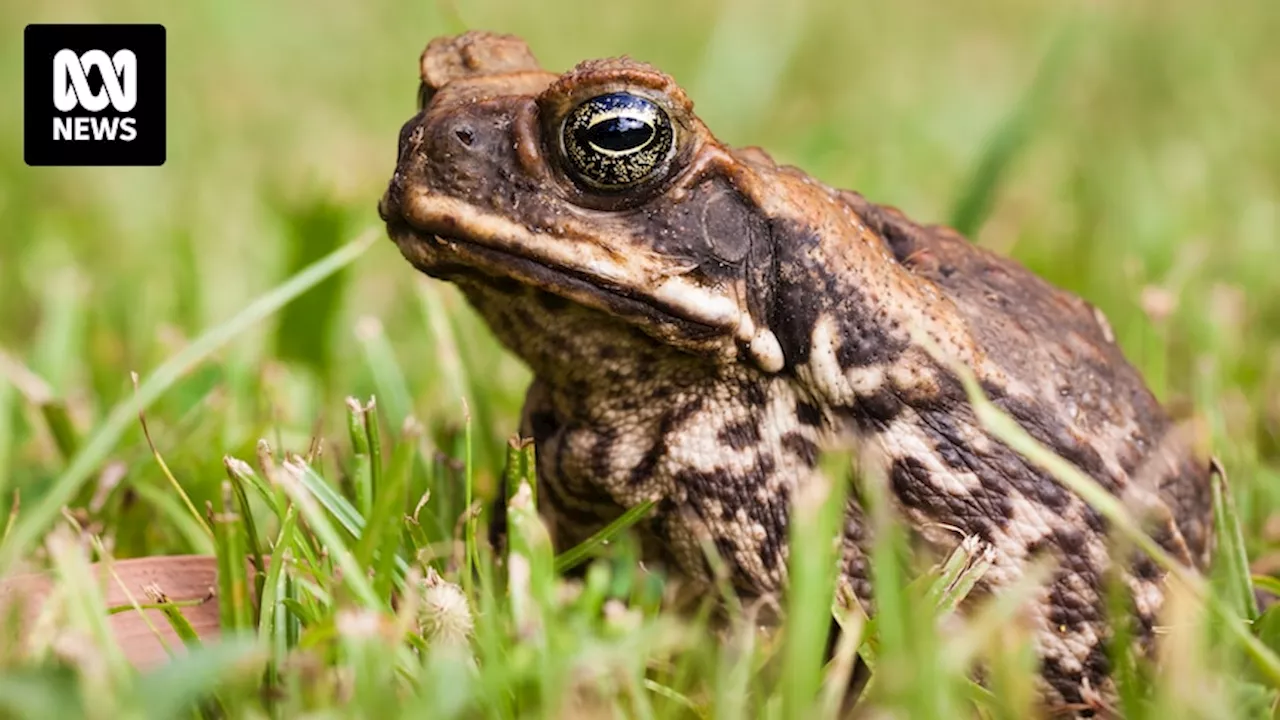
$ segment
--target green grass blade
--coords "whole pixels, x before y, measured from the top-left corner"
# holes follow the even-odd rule
[[[372,610],[340,610],[336,616],[336,627],[343,666],[352,669],[352,705],[360,708],[360,713],[369,717],[388,717],[391,713],[390,701],[395,696],[386,690],[394,685],[394,678],[396,653],[380,636],[381,615]]]
[[[84,356],[84,342],[90,306],[87,300],[90,280],[78,271],[67,267],[42,281],[41,321],[29,356],[32,368],[48,382],[54,394],[62,397],[67,394],[77,360]]]
[[[536,447],[531,437],[521,441],[520,454],[520,479],[530,485],[532,500],[535,508],[538,507],[538,483],[536,453]]]
[[[831,718],[839,717],[839,711],[845,700],[857,658],[857,651],[866,629],[866,615],[859,611],[841,611],[841,631],[832,660],[825,672],[820,697],[821,716]]]
[[[213,530],[207,525],[192,501],[189,495],[173,474],[152,438],[147,422],[145,412],[139,411],[138,420],[147,445],[157,465],[173,490],[174,494],[179,497],[197,523],[201,525],[204,532],[212,538]],[[138,373],[131,373],[131,379],[136,393],[138,386]]]
[[[257,643],[250,637],[222,637],[218,642],[190,649],[187,653],[144,675],[138,682],[137,695],[147,718],[176,718],[188,713],[200,701],[212,697],[222,684],[232,678],[247,678],[257,671],[261,661]]]
[[[369,453],[370,473],[370,496],[375,502],[382,482],[382,437],[377,407],[376,398],[371,397],[364,413],[366,438]],[[404,417],[399,421],[404,422]],[[371,503],[370,508],[374,507]]]
[[[298,480],[319,505],[333,517],[352,537],[359,538],[365,529],[365,519],[349,500],[342,495],[312,468],[305,464],[294,465],[298,474]]]
[[[362,565],[373,566],[381,548],[390,547],[394,558],[404,526],[402,521],[407,501],[408,480],[412,470],[412,463],[416,457],[416,443],[423,429],[410,417],[405,424],[402,436],[395,444],[391,461],[386,473],[379,472],[384,478],[375,488],[376,492],[367,522],[364,523],[355,552],[358,560]],[[391,575],[386,579],[390,583]]]
[[[513,493],[508,504],[510,550],[508,560],[510,604],[515,630],[519,638],[544,648],[547,640],[547,615],[553,611],[555,576],[553,549],[549,533],[532,504],[530,490],[527,485],[522,484]]]
[[[1250,622],[1256,621],[1260,614],[1254,590],[1244,538],[1224,470],[1215,463],[1211,479],[1213,509],[1218,557],[1225,562],[1225,576],[1227,600],[1241,617]]]
[[[563,573],[587,560],[597,548],[610,541],[647,516],[655,505],[654,501],[646,501],[631,508],[606,526],[582,542],[557,556],[555,560],[555,568],[558,573]]]
[[[191,601],[187,603],[165,602],[143,607],[154,607],[160,611],[184,645],[189,648],[199,646],[203,644],[198,634],[182,612],[181,607],[194,604],[200,601]]]
[[[377,532],[367,532],[360,542],[368,541],[372,547],[376,547],[376,561],[373,581],[379,597],[390,603],[396,577],[396,562],[405,530],[403,515],[408,498],[409,481],[417,456],[417,442],[423,430],[412,418],[407,418],[401,437],[396,444],[385,478],[386,482],[381,485],[370,524]],[[375,553],[369,553],[369,558],[373,562]]]
[[[1255,587],[1278,597],[1280,597],[1280,578],[1267,575],[1252,575],[1252,583]]]
[[[15,394],[13,386],[0,374],[0,499],[0,509],[8,501],[11,472],[11,463],[12,449],[14,444],[13,399]]]
[[[994,548],[976,536],[967,536],[948,557],[937,576],[925,576],[920,579],[930,581],[928,596],[935,602],[942,613],[954,612],[995,562]]]
[[[275,347],[277,356],[313,368],[321,378],[328,380],[332,369],[334,337],[344,289],[344,276],[333,272],[315,283],[312,291],[284,309],[275,330]],[[327,196],[313,195],[295,202],[274,198],[284,224],[283,240],[288,254],[287,273],[303,272],[340,248],[348,226],[347,211]]]
[[[391,424],[397,426],[413,413],[412,394],[402,368],[396,359],[395,351],[387,337],[380,321],[372,317],[365,317],[358,321],[356,331],[357,338],[363,350],[367,366],[373,379],[379,402]]]
[[[783,706],[788,717],[806,717],[813,713],[822,682],[823,651],[833,622],[832,601],[834,596],[838,546],[834,541],[843,523],[847,482],[842,475],[833,480],[818,476],[795,491],[790,528],[790,548],[788,564],[787,615],[782,677]]]
[[[431,345],[435,350],[441,387],[450,388],[466,397],[474,394],[472,379],[459,345],[457,334],[450,320],[456,314],[450,312],[444,300],[442,285],[434,282],[419,282],[415,287],[418,300],[418,309],[430,337]],[[458,409],[456,398],[446,398],[437,404],[452,409]]]
[[[503,483],[508,492],[512,492],[523,482],[529,484],[532,503],[536,509],[538,500],[535,450],[532,439],[524,438],[514,435],[508,439],[503,474]]]
[[[244,525],[244,531],[254,571],[254,597],[260,601],[262,597],[265,572],[264,556],[255,519],[242,475],[234,471],[224,457],[224,465],[229,479],[229,483],[235,494],[237,508]],[[255,623],[259,620],[255,615]],[[255,608],[260,607],[255,603]]]
[[[283,598],[280,594],[280,578],[285,572],[284,567],[292,558],[291,551],[297,530],[297,509],[291,506],[286,512],[268,562],[263,591],[259,604],[261,612],[259,617],[258,632],[261,637],[271,637],[276,630],[275,605]],[[277,660],[284,659],[278,656]]]
[[[83,705],[83,697],[70,673],[59,673],[39,672],[33,669],[11,671],[0,674],[0,717],[19,719],[57,718],[61,720],[70,720],[86,717]]]
[[[0,574],[7,572],[53,524],[63,506],[70,501],[112,451],[134,421],[137,414],[147,408],[186,373],[243,332],[359,258],[382,234],[381,229],[371,229],[255,300],[233,317],[207,331],[153,371],[132,396],[116,405],[63,472],[39,499],[30,505],[16,523],[0,551]]]
[[[477,517],[473,511],[474,495],[474,484],[473,419],[468,405],[464,403],[464,511],[465,515],[464,546],[464,557],[462,583],[467,597],[473,597],[472,591],[475,562],[476,525]]]
[[[280,497],[253,469],[249,464],[237,458],[229,456],[224,456],[223,460],[228,476],[234,477],[236,482],[253,489],[258,496],[270,509],[277,518],[283,518],[284,512]]]
[[[874,663],[871,684],[909,717],[954,717],[957,710],[953,689],[946,679],[937,646],[938,638],[926,629],[936,620],[937,606],[929,602],[925,592],[913,593],[907,561],[909,545],[905,530],[893,511],[888,477],[877,468],[868,467],[860,487],[874,538],[870,552],[870,563],[876,612],[865,633],[871,650],[868,660]]]
[[[1003,179],[1016,156],[1024,149],[1037,125],[1042,119],[1050,98],[1055,95],[1067,68],[1079,33],[1074,25],[1068,24],[1052,40],[1026,92],[993,134],[951,214],[949,225],[962,234],[972,238],[977,234],[990,212]]]
[[[152,609],[160,611],[184,645],[191,646],[202,645],[202,640],[182,611],[183,607],[194,607],[205,603],[205,599],[181,601],[171,601],[163,596],[158,596],[156,602],[130,604],[110,607],[106,608],[107,616]],[[168,648],[162,636],[157,633],[157,639]],[[112,579],[118,582],[117,578]]]
[[[64,459],[70,459],[79,447],[80,439],[68,412],[65,400],[58,397],[52,384],[34,370],[0,348],[0,376],[7,379],[4,389],[7,393],[10,388],[18,389],[29,404],[38,408],[56,448]]]
[[[354,398],[348,397],[346,401],[347,409],[347,422],[348,436],[352,446],[353,466],[350,476],[359,513],[366,516],[371,512],[374,498],[372,471],[372,460],[366,427],[369,417],[371,406],[367,407]]]
[[[160,487],[142,483],[137,483],[131,487],[131,491],[137,494],[140,499],[154,508],[160,518],[171,526],[185,539],[190,552],[198,554],[214,554],[214,540],[201,516],[198,521],[190,512],[187,506],[170,492]]]
[[[759,637],[752,623],[738,623],[734,634],[722,648],[721,658],[717,671],[715,686],[714,719],[719,720],[736,720],[743,717],[748,717],[747,709],[749,701],[752,676],[752,663],[755,658],[756,646]]]
[[[59,452],[64,460],[70,460],[78,450],[80,442],[77,432],[67,410],[66,403],[59,399],[54,399],[40,405],[40,412]]]
[[[103,593],[99,581],[99,574],[91,565],[83,546],[71,532],[61,528],[50,535],[47,544],[50,560],[59,582],[58,588],[66,603],[66,612],[70,627],[83,634],[90,642],[91,651],[102,665],[103,672],[83,675],[84,687],[107,707],[113,706],[132,685],[132,672],[108,625]]]
[[[348,500],[334,489],[330,484],[316,473],[310,466],[303,464],[297,468],[298,480],[312,496],[315,502],[335,519],[354,538],[358,540],[363,536],[367,524],[364,518]],[[402,558],[396,557],[395,566],[398,578],[402,578],[408,569],[407,561]]]
[[[246,565],[245,530],[236,506],[231,481],[223,481],[217,511],[213,519],[214,532],[218,569],[218,594],[222,631],[233,634],[249,629],[253,624],[253,611]]]
[[[359,565],[345,540],[330,521],[330,515],[324,511],[303,483],[302,478],[309,474],[315,475],[307,466],[290,461],[285,463],[281,477],[283,488],[297,506],[302,516],[341,570],[343,582],[350,588],[361,604],[370,609],[379,609],[383,607],[365,574],[365,569]]]

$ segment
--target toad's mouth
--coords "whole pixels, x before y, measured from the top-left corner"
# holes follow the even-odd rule
[[[728,298],[700,286],[683,275],[666,276],[653,284],[653,289],[637,290],[637,283],[621,283],[621,278],[650,276],[613,259],[571,240],[533,234],[523,225],[479,215],[467,205],[437,196],[420,196],[411,204],[414,210],[401,213],[387,212],[396,208],[385,199],[381,209],[389,235],[412,264],[427,275],[448,281],[471,281],[497,286],[505,279],[556,295],[576,304],[608,313],[646,328],[664,338],[703,342],[742,333],[744,313]],[[418,202],[426,197],[436,202]]]
[[[431,246],[428,251],[415,253],[410,259],[414,266],[429,276],[450,282],[471,280],[486,285],[496,285],[501,278],[509,278],[524,286],[545,291],[574,303],[634,321],[656,323],[679,331],[681,335],[694,340],[710,339],[732,329],[714,325],[683,315],[680,310],[625,288],[608,286],[572,268],[557,268],[539,261],[468,240],[410,231],[411,239],[421,251],[423,243]],[[393,236],[397,243],[403,245],[400,236]]]

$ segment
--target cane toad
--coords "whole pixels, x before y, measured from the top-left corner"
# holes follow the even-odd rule
[[[518,38],[476,32],[432,41],[421,58],[421,109],[401,130],[397,167],[378,209],[402,254],[421,271],[456,284],[496,334],[535,373],[523,414],[524,431],[535,439],[544,511],[560,547],[573,545],[635,504],[654,499],[657,508],[642,529],[648,553],[694,581],[709,577],[703,538],[719,552],[737,592],[751,598],[777,593],[786,583],[790,498],[816,478],[819,452],[853,442],[881,457],[899,512],[924,540],[947,550],[964,535],[981,537],[995,550],[995,564],[981,581],[988,592],[1007,586],[1043,551],[1058,554],[1057,572],[1032,609],[1045,698],[1050,705],[1084,710],[1111,694],[1101,574],[1112,565],[1103,517],[1047,474],[983,430],[955,375],[935,359],[937,351],[971,368],[993,401],[1035,437],[1118,495],[1142,489],[1169,510],[1156,540],[1189,567],[1208,563],[1211,523],[1207,461],[1162,442],[1172,423],[1118,348],[1103,317],[1094,307],[943,227],[920,225],[853,192],[832,188],[754,148],[734,149],[717,142],[671,77],[630,58],[586,61],[561,76],[544,71]],[[865,522],[851,498],[844,526],[841,578],[864,600],[870,599]],[[1142,629],[1148,636],[1161,604],[1163,571],[1142,558],[1121,564]]]

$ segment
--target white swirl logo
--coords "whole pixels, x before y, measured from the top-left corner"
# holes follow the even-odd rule
[[[133,110],[137,101],[137,59],[132,50],[120,50],[110,57],[101,50],[91,50],[79,55],[69,49],[62,49],[54,57],[53,90],[55,107],[62,112],[70,112],[78,106],[89,112],[97,112],[106,108],[109,102],[115,111],[123,113]],[[88,80],[89,70],[96,67],[104,80],[100,91],[96,93],[91,92]]]

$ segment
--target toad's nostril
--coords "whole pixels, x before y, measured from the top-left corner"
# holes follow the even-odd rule
[[[474,141],[474,132],[466,126],[455,129],[455,134],[459,141],[465,146],[470,147]]]

